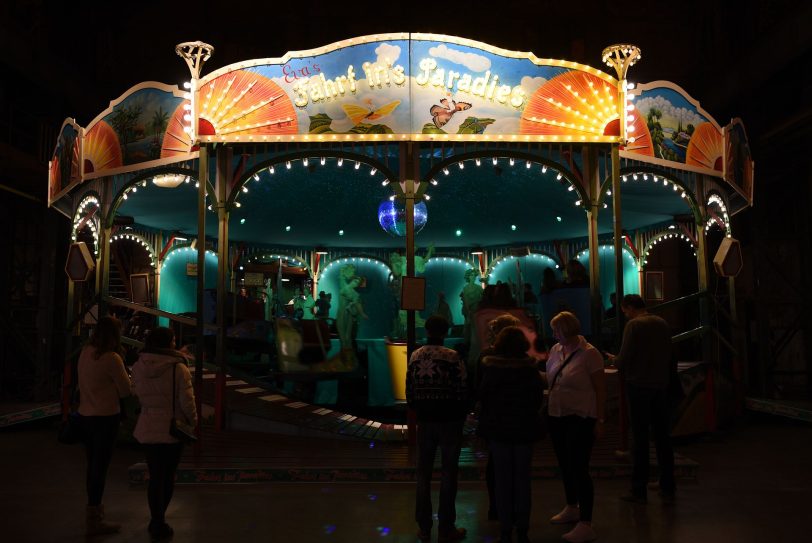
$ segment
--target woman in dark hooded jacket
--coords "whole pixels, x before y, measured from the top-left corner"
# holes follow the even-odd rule
[[[188,359],[185,354],[175,349],[174,333],[170,328],[158,327],[150,332],[145,341],[145,346],[133,368],[132,376],[134,393],[138,396],[141,406],[141,411],[133,434],[144,450],[149,471],[148,499],[151,516],[149,532],[153,541],[171,539],[174,530],[165,522],[165,513],[173,494],[175,473],[180,460],[183,444],[169,433],[170,423],[173,418],[181,420],[192,426],[196,425],[197,417],[191,374],[187,366]]]
[[[485,357],[483,361],[483,374],[478,393],[481,404],[478,434],[487,440],[494,461],[497,509],[500,525],[502,543],[512,542],[515,527],[518,543],[527,543],[531,503],[530,470],[534,443],[539,437],[539,410],[542,402],[543,384],[534,359],[527,355],[530,345],[520,327],[509,326],[499,333],[494,344],[495,355]]]

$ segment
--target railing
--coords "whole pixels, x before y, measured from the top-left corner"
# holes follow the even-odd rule
[[[705,387],[706,425],[709,430],[715,429],[716,423],[716,380],[714,375],[723,365],[723,359],[721,349],[715,349],[709,344],[704,341],[706,337],[710,336],[718,346],[724,347],[729,355],[734,374],[736,361],[740,355],[739,351],[734,344],[735,339],[725,337],[718,326],[714,326],[710,321],[715,320],[710,318],[711,313],[722,316],[732,335],[741,328],[732,315],[707,291],[702,291],[693,294],[652,306],[647,308],[649,312],[655,314],[675,308],[683,308],[696,302],[700,313],[700,322],[705,322],[694,328],[680,332],[672,336],[672,344],[680,344],[691,340],[698,339],[703,342],[701,357],[702,361],[706,363]],[[628,444],[628,430],[625,411],[624,398],[625,393],[621,382],[620,415],[621,446],[625,448]],[[703,302],[707,304],[703,309]],[[616,320],[612,319],[610,324]]]

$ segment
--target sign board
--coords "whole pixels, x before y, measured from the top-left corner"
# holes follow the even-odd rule
[[[197,263],[186,263],[186,275],[189,276],[197,276],[198,271],[198,267]]]
[[[132,302],[137,303],[151,303],[151,298],[149,284],[149,274],[130,274],[130,282],[132,297]]]
[[[424,277],[418,277],[402,276],[401,291],[401,309],[406,310],[410,310],[421,311],[425,309],[425,295],[426,281]]]
[[[95,268],[95,261],[88,248],[84,242],[77,242],[70,245],[65,268],[66,273],[71,280],[77,282],[87,281],[91,276]]]
[[[527,141],[618,142],[620,113],[618,81],[603,71],[573,62],[538,58],[534,54],[509,51],[463,38],[421,33],[394,33],[355,38],[308,51],[292,52],[281,58],[245,61],[219,69],[200,80],[195,100],[199,141],[313,141],[378,139],[398,135],[400,139],[423,140],[438,139],[460,141],[499,139]]]
[[[244,278],[244,286],[264,286],[265,279],[263,273],[251,272],[246,272]]]

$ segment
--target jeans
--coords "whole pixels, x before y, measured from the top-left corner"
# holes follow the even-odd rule
[[[530,477],[533,448],[532,443],[515,443],[491,441],[489,445],[493,459],[495,475],[496,507],[501,527],[501,532],[506,539],[511,534],[514,526],[520,536],[526,536],[529,526],[531,503],[531,482]]]
[[[148,500],[151,516],[151,525],[160,524],[165,521],[165,513],[173,496],[175,473],[180,460],[183,444],[179,443],[147,444],[142,445],[145,454],[149,472],[148,493]]]
[[[114,447],[118,432],[120,421],[120,414],[109,416],[85,416],[81,417],[87,459],[86,486],[88,501],[87,506],[97,506],[101,504],[105,486],[107,472],[111,461]]]
[[[435,455],[438,445],[441,451],[441,481],[438,512],[439,528],[441,532],[453,529],[456,521],[455,501],[457,492],[458,464],[461,447],[463,425],[463,421],[435,422],[418,421],[417,436],[418,451],[416,505],[415,518],[421,530],[429,532],[432,526],[431,482]]]
[[[632,450],[633,458],[632,492],[639,497],[646,497],[650,466],[650,454],[649,427],[653,430],[653,435],[659,469],[659,480],[661,493],[672,494],[675,490],[674,467],[674,454],[670,436],[671,413],[667,390],[643,388],[626,384],[626,392],[629,406],[633,444]]]
[[[594,502],[594,487],[589,471],[589,464],[594,438],[594,428],[596,420],[592,418],[586,418],[575,415],[570,415],[562,417],[548,417],[550,434],[561,471],[567,504],[573,506],[578,505],[580,509],[580,521],[591,522]]]

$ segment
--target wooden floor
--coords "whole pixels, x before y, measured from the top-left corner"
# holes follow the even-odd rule
[[[247,431],[230,431],[216,432],[206,426],[199,447],[187,447],[178,471],[178,483],[239,483],[284,481],[307,482],[386,482],[414,480],[415,452],[406,444],[406,425],[385,423],[302,402],[268,390],[244,379],[227,376],[226,399],[229,412],[262,421],[287,431],[274,433]],[[606,436],[594,446],[591,467],[595,478],[629,477],[631,469],[628,459],[617,455],[616,450],[620,448],[620,434],[614,426],[609,425]],[[460,462],[460,480],[484,480],[487,453],[483,444],[474,435],[474,422],[471,418],[466,424]],[[537,444],[534,453],[532,477],[538,479],[558,477],[558,467],[549,440]],[[696,479],[698,464],[688,459],[678,457],[676,469],[678,478]],[[202,395],[205,402],[214,402],[214,373],[205,371]],[[146,465],[139,463],[130,467],[130,482],[139,484],[147,478]],[[304,430],[296,435],[290,428]],[[657,465],[652,451],[652,467]]]
[[[812,422],[812,401],[794,400],[779,400],[748,397],[746,400],[746,407],[750,410],[789,418],[807,422]]]

